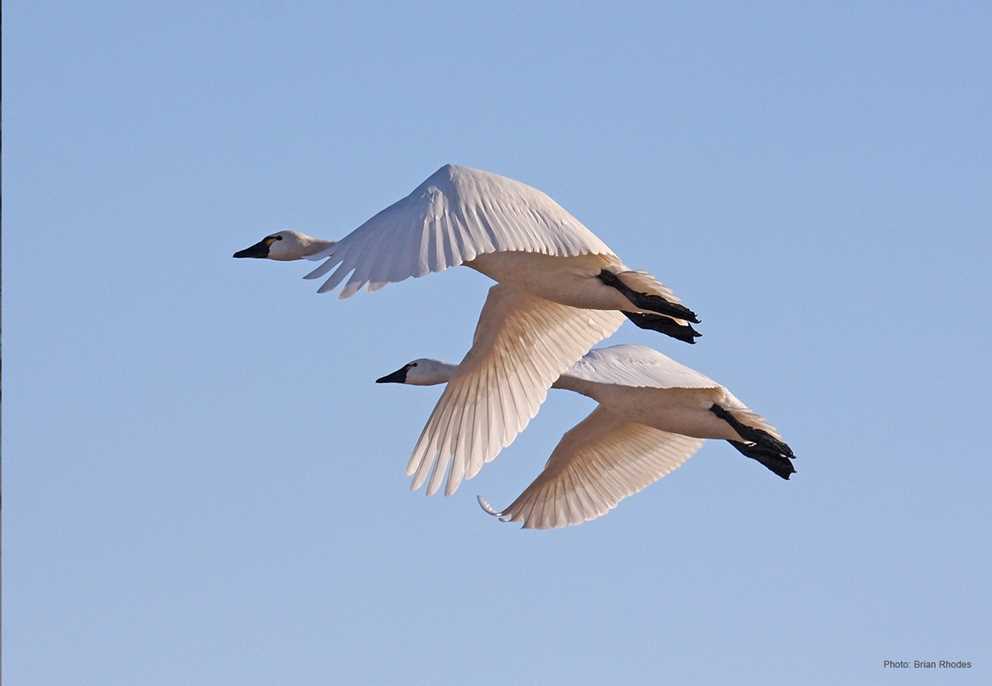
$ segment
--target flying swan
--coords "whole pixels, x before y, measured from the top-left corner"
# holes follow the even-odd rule
[[[745,456],[753,458],[785,480],[795,471],[791,461],[796,456],[772,425],[747,407],[722,385],[650,348],[633,345],[619,345],[590,351],[554,383],[552,387],[574,391],[598,401],[597,408],[562,437],[540,475],[504,510],[496,510],[480,496],[479,503],[486,512],[504,521],[522,522],[524,528],[557,528],[582,523],[602,516],[624,499],[677,469],[702,446],[703,439],[724,439]],[[432,386],[457,377],[460,366],[421,358],[376,381]],[[415,482],[426,479],[431,467],[422,463],[415,466]],[[431,478],[437,478],[441,464],[434,465]]]
[[[449,473],[444,493],[453,494],[464,478],[472,478],[523,430],[537,412],[553,382],[597,342],[613,334],[626,317],[642,328],[653,329],[692,344],[699,334],[690,324],[699,318],[651,275],[630,270],[606,245],[573,216],[540,191],[508,178],[464,167],[444,165],[405,198],[383,210],[337,243],[286,230],[272,234],[233,256],[279,260],[326,259],[306,278],[318,278],[337,268],[318,290],[325,293],[344,282],[340,297],[346,299],[366,285],[371,292],[387,284],[464,264],[499,282],[491,288],[477,325],[473,344],[434,409],[411,455],[409,471],[415,475],[438,466],[426,489],[429,496],[439,491],[444,473]],[[413,481],[416,488],[425,482],[421,476]]]
[[[647,273],[630,270],[609,247],[577,219],[544,193],[518,181],[479,170],[447,163],[404,198],[386,208],[339,241],[327,241],[290,230],[279,231],[232,255],[238,258],[265,258],[282,261],[305,259],[326,261],[303,278],[316,279],[334,270],[317,291],[329,292],[344,282],[339,298],[348,298],[364,287],[373,292],[387,285],[463,264],[498,281],[551,301],[581,309],[621,311],[640,328],[655,330],[691,344],[700,334],[689,325],[700,320],[670,290]]]

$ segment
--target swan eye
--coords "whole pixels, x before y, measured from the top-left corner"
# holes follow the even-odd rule
[[[418,366],[416,362],[409,364],[409,367],[414,367]]]
[[[280,235],[272,235],[265,238],[267,239],[264,240],[276,241],[280,241],[284,238]]]

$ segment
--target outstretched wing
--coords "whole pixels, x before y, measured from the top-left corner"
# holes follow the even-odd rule
[[[431,414],[407,466],[407,474],[414,477],[411,488],[417,489],[429,479],[427,494],[435,494],[447,475],[446,495],[454,494],[463,479],[473,477],[523,430],[538,411],[551,385],[595,343],[613,333],[625,319],[619,312],[576,309],[536,297],[512,287],[498,285],[491,288],[477,326],[472,347],[461,362]]]
[[[524,528],[556,528],[578,524],[604,515],[622,499],[639,491],[679,467],[700,448],[704,440],[670,433],[628,421],[599,407],[563,436],[542,472],[513,503],[501,511],[495,511],[484,499],[479,498],[480,505],[489,513],[505,521],[523,522]]]
[[[427,179],[409,195],[374,216],[333,246],[325,262],[304,278],[319,278],[337,268],[318,290],[324,292],[334,289],[350,275],[340,294],[341,298],[348,298],[367,284],[371,291],[392,283],[457,266],[482,254],[505,251],[520,251],[567,257],[593,253],[612,254],[609,248],[576,218],[541,191],[509,178],[465,167],[445,165]]]
[[[653,349],[644,346],[623,344],[596,349],[591,351],[575,364],[568,374],[589,381],[635,387],[713,389],[722,388],[717,382]]]

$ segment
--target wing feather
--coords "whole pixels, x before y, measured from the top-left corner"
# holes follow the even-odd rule
[[[446,494],[453,494],[464,479],[472,478],[524,429],[542,404],[552,383],[595,343],[613,333],[624,320],[619,312],[576,309],[548,301],[504,285],[491,287],[479,320],[473,344],[447,385],[425,426],[407,465],[407,474],[413,477],[411,487],[415,490],[426,482],[428,495],[436,494],[447,476]]]
[[[592,350],[571,368],[567,374],[587,381],[633,387],[709,389],[722,388],[720,384],[697,371],[679,363],[654,349],[637,345],[617,345]]]
[[[492,507],[484,508],[504,521],[520,522],[524,528],[555,528],[578,524],[604,515],[624,498],[634,494],[679,467],[700,448],[704,440],[662,431],[640,424],[630,422],[598,406],[590,415],[563,436],[540,475],[504,511],[495,511]]]
[[[514,180],[483,171],[454,165],[444,165],[407,196],[378,213],[333,246],[324,262],[304,278],[320,278],[337,268],[317,291],[326,293],[345,282],[339,297],[346,299],[368,284],[370,290],[410,278],[444,270],[471,260],[482,254],[503,251],[522,251],[569,257],[587,254],[612,254],[611,250],[576,218],[541,191]]]

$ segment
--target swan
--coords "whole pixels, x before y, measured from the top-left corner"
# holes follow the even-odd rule
[[[655,330],[690,344],[701,334],[690,325],[699,322],[698,316],[650,274],[630,269],[600,238],[543,192],[513,179],[468,167],[445,164],[405,197],[370,218],[340,241],[324,241],[289,230],[271,234],[233,256],[283,260],[324,259],[323,263],[303,278],[321,278],[333,270],[317,291],[323,294],[343,284],[339,298],[348,298],[365,286],[371,292],[390,284],[463,264],[497,281],[550,301],[581,309],[619,311],[640,328]]]
[[[339,241],[327,241],[287,229],[270,235],[233,256],[282,260],[323,259],[324,263],[304,278],[318,278],[337,268],[318,290],[326,293],[346,281],[339,297],[348,298],[366,285],[371,292],[389,284],[464,264],[494,279],[479,319],[473,344],[436,405],[410,457],[412,473],[433,472],[426,491],[429,496],[439,491],[446,473],[445,494],[453,494],[464,478],[471,478],[517,436],[538,411],[554,381],[594,345],[614,333],[626,317],[641,327],[658,331],[692,344],[700,334],[690,325],[700,320],[665,287],[647,273],[630,270],[599,238],[545,194],[520,182],[483,171],[448,164],[441,167],[405,198],[384,209]]]
[[[754,459],[785,480],[796,472],[791,461],[796,456],[775,428],[718,383],[651,348],[635,345],[618,345],[590,351],[554,382],[553,388],[569,390],[593,398],[599,406],[561,438],[540,475],[507,507],[498,511],[479,496],[481,508],[503,521],[521,522],[524,528],[556,528],[579,524],[604,515],[626,497],[637,492],[679,467],[701,447],[704,439],[725,439],[739,452]],[[429,359],[416,359],[376,382],[434,386],[457,377],[460,366]],[[407,470],[416,487],[433,467],[435,479],[443,465],[409,464]]]

